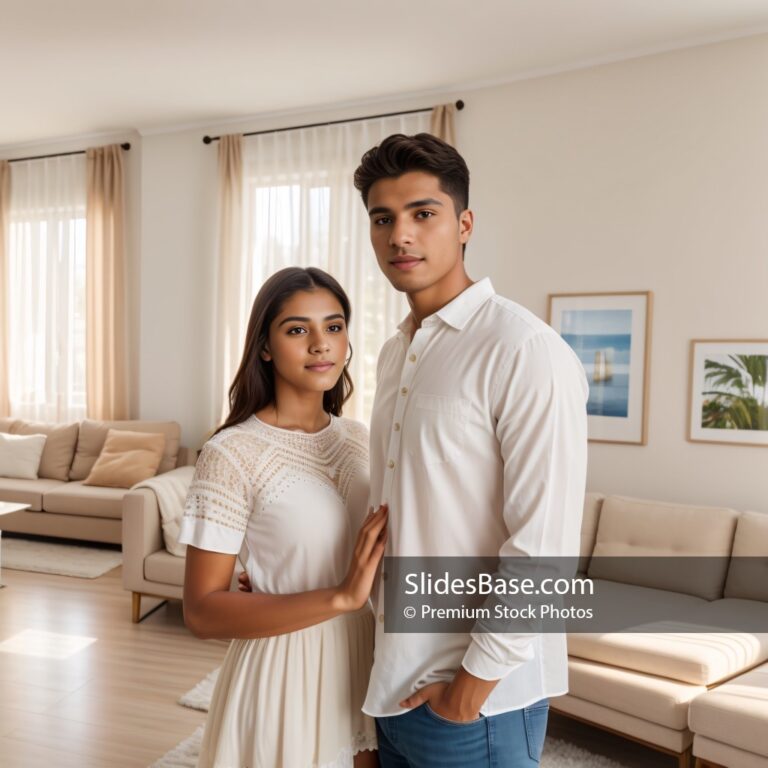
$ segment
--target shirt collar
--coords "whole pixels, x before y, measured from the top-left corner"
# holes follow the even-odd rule
[[[495,292],[490,279],[486,277],[470,286],[439,310],[422,321],[422,326],[432,325],[438,318],[455,329],[461,330],[475,313]],[[414,329],[414,318],[410,312],[398,326],[398,330],[406,336],[410,336]]]

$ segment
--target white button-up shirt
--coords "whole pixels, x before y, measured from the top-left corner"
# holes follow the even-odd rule
[[[435,314],[425,318],[417,331],[410,315],[381,350],[377,373],[377,389],[371,423],[371,505],[389,504],[387,556],[577,556],[585,485],[587,446],[586,418],[587,382],[579,359],[555,331],[522,306],[495,294],[489,278],[472,285]],[[376,717],[404,713],[397,703],[428,683],[451,680],[460,665],[479,678],[499,681],[480,712],[487,716],[526,706],[538,700],[567,692],[567,651],[563,634],[417,633],[384,633],[384,591],[381,582],[373,597],[377,615],[374,665],[363,711]]]

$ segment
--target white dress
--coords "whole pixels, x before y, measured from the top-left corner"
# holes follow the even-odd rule
[[[182,520],[180,541],[202,549],[237,555],[244,542],[248,551],[247,570],[254,591],[272,594],[294,593],[339,585],[347,571],[356,535],[365,516],[368,492],[368,432],[361,423],[334,416],[327,427],[314,435],[271,427],[253,416],[241,424],[223,430],[206,443],[199,458]],[[305,629],[273,637],[232,641],[222,666],[207,719],[198,768],[349,768],[357,751],[376,748],[375,722],[361,711],[372,663],[374,627],[369,607],[354,614],[346,614]]]

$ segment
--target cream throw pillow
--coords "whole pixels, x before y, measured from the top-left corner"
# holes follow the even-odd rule
[[[128,488],[155,475],[160,464],[165,446],[165,435],[156,433],[135,432],[109,429],[102,449],[88,476],[82,482],[87,485]]]
[[[38,434],[25,436],[0,433],[0,476],[9,478],[30,479],[37,479],[41,458],[46,441],[46,435]]]

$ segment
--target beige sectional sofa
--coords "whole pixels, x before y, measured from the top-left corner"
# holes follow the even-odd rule
[[[158,473],[163,473],[183,464],[194,463],[194,457],[180,445],[180,427],[178,423],[135,420],[117,421],[85,421],[66,425],[38,423],[14,419],[0,419],[0,431],[12,434],[45,434],[47,438],[36,480],[0,477],[0,501],[28,504],[30,509],[0,517],[0,528],[6,531],[120,544],[122,539],[123,498],[127,489],[82,485],[98,457],[110,428],[165,434],[165,447]]]
[[[731,627],[735,618],[750,616],[768,626],[768,515],[726,509],[669,504],[588,493],[582,530],[582,567],[603,591],[611,592],[616,600],[632,606],[639,626],[655,619],[660,605],[667,606],[677,619],[656,624],[654,632],[568,634],[570,693],[552,700],[553,710],[625,736],[677,757],[680,767],[689,765],[693,756],[729,766],[768,766],[768,634],[741,632],[705,632],[706,628]],[[710,571],[702,575],[655,573],[639,585],[631,565],[622,562],[622,556],[718,556]],[[728,559],[730,555],[755,558],[751,561]],[[687,631],[692,624],[703,627],[700,633]],[[747,682],[750,694],[745,697],[743,681]],[[588,554],[602,556],[587,562]]]

